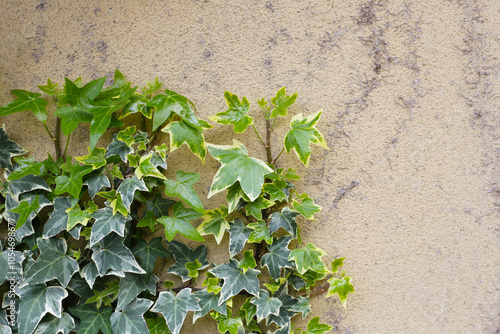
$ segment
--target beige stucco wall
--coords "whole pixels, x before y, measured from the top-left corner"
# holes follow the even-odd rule
[[[10,101],[9,88],[33,89],[48,78],[61,83],[64,77],[89,79],[112,74],[116,67],[139,86],[158,75],[168,88],[191,98],[204,118],[224,109],[224,89],[254,101],[263,96],[269,98],[283,85],[300,96],[291,112],[311,113],[323,107],[322,129],[331,150],[315,149],[310,169],[299,168],[303,179],[300,188],[309,191],[324,208],[317,222],[301,224],[304,242],[313,242],[328,252],[328,261],[339,255],[349,258],[345,267],[358,292],[350,297],[347,310],[342,309],[337,299],[314,298],[314,315],[319,315],[339,333],[499,333],[500,329],[500,166],[500,111],[499,107],[500,1],[493,0],[360,1],[356,0],[302,1],[180,1],[120,0],[54,1],[2,0],[0,19],[0,105]],[[39,159],[54,150],[35,118],[27,113],[0,119],[12,137]],[[171,167],[211,174],[201,180],[197,190],[205,193],[218,164],[210,157],[204,167],[198,160],[182,161],[176,158],[188,151],[183,148],[171,155]],[[252,155],[265,159],[265,152],[255,142],[254,134],[249,131],[234,137],[247,144]],[[230,131],[219,126],[207,135],[208,142],[230,144]],[[83,126],[74,139],[74,154],[86,153],[87,129]],[[300,165],[294,155],[281,159],[281,165]],[[224,200],[223,194],[204,201],[208,208]],[[282,141],[281,131],[274,140]],[[283,130],[289,121],[279,123]],[[214,325],[206,331],[216,332]]]

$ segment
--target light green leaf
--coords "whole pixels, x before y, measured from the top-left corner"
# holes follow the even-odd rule
[[[332,270],[332,274],[334,274],[338,271],[339,267],[343,266],[343,263],[346,258],[338,258],[331,262]]]
[[[175,241],[169,242],[169,248],[172,253],[174,257],[176,262],[167,270],[167,273],[172,273],[177,275],[181,277],[184,282],[190,280],[189,271],[185,268],[186,263],[193,262],[196,260],[203,265],[198,270],[203,270],[209,266],[207,259],[207,249],[206,245],[202,245],[193,250],[187,246],[182,243]]]
[[[10,209],[11,212],[20,214],[16,224],[15,228],[16,230],[18,229],[25,223],[32,212],[36,212],[40,207],[39,202],[39,196],[34,197],[36,198],[32,198],[29,200],[25,200],[21,201],[17,207]]]
[[[53,279],[57,279],[63,287],[66,287],[74,273],[78,271],[79,267],[77,262],[71,257],[66,255],[67,249],[66,240],[57,238],[50,238],[48,239],[40,238],[36,241],[40,250],[40,255],[34,263],[30,267],[24,276],[24,280],[20,283],[20,287],[42,283],[49,281]]]
[[[121,171],[119,166],[118,165],[114,165],[112,170],[111,171],[111,176],[115,178],[116,179],[124,180],[124,177]],[[123,195],[122,196],[123,198]]]
[[[120,71],[116,69],[114,75],[114,80],[113,85],[104,89],[99,93],[98,98],[110,98],[115,97],[120,95],[122,91],[130,89],[131,83],[126,81],[125,77],[124,76]]]
[[[243,329],[243,323],[241,319],[242,318],[236,317],[238,318],[232,318],[230,314],[227,316],[221,314],[217,312],[212,312],[211,315],[218,323],[218,329],[220,333],[238,334],[240,329]]]
[[[304,331],[300,334],[323,334],[328,332],[332,330],[332,327],[328,325],[319,323],[319,316],[315,317],[309,321],[307,327],[307,331]]]
[[[314,270],[310,269],[308,270],[301,274],[301,273],[296,272],[292,275],[300,277],[305,281],[305,286],[306,288],[310,288],[316,285],[317,282],[322,280],[326,277],[327,273],[326,271],[324,272],[318,272]]]
[[[281,300],[270,296],[268,291],[261,289],[259,295],[254,297],[249,302],[256,305],[257,311],[256,313],[258,322],[262,321],[262,320],[270,315],[270,314],[279,315],[279,309],[282,304]]]
[[[99,242],[101,249],[92,253],[92,259],[95,263],[99,273],[99,275],[103,276],[111,269],[119,271],[136,273],[140,274],[144,274],[146,273],[139,265],[136,261],[131,251],[123,245],[123,238],[115,234],[110,234]]]
[[[57,89],[58,85],[58,83],[53,84],[50,78],[48,78],[47,81],[47,85],[41,85],[37,86],[39,89],[49,95],[55,95],[59,93],[60,91],[61,90]]]
[[[89,221],[91,218],[90,214],[85,210],[82,210],[78,204],[73,204],[75,205],[65,210],[68,217],[67,224],[65,230],[69,231],[79,224],[85,226],[86,226]]]
[[[28,158],[20,157],[13,158],[15,159],[17,165],[15,170],[11,172],[7,179],[10,181],[16,180],[31,174],[39,177],[42,172],[43,163],[37,161],[32,157],[26,157]]]
[[[178,232],[187,238],[196,241],[204,241],[204,239],[196,229],[191,225],[190,221],[197,218],[202,217],[200,213],[194,210],[189,208],[185,208],[181,202],[177,202],[173,208],[173,217],[165,216],[158,219],[158,222],[164,226],[164,230],[168,241],[172,241],[172,240]]]
[[[123,203],[128,211],[130,211],[130,207],[133,201],[135,192],[138,190],[143,191],[148,191],[148,190],[143,180],[138,179],[136,175],[132,176],[134,177],[129,177],[124,180],[120,185],[117,190],[117,191],[121,196]]]
[[[74,329],[75,325],[74,319],[67,313],[63,312],[61,318],[56,317],[51,315],[49,320],[41,323],[39,325],[34,333],[35,334],[58,334],[60,333],[65,334],[69,334]]]
[[[281,268],[294,268],[293,264],[288,259],[291,251],[287,248],[292,238],[288,236],[285,236],[274,240],[273,244],[267,246],[269,253],[264,254],[261,259],[261,267],[267,266],[270,274],[275,280],[279,279],[281,275]]]
[[[291,129],[286,135],[284,143],[287,153],[288,153],[293,149],[301,161],[308,167],[311,151],[310,144],[314,144],[322,147],[328,149],[326,142],[323,136],[315,126],[321,115],[322,111],[321,110],[316,113],[305,118],[300,113],[293,117],[290,124]]]
[[[300,213],[293,210],[291,210],[287,207],[284,207],[281,212],[273,212],[271,215],[271,219],[269,225],[269,233],[271,235],[279,229],[282,228],[291,234],[292,238],[295,238],[297,235],[297,227],[296,218]]]
[[[297,93],[295,93],[291,96],[286,96],[285,87],[282,87],[277,93],[275,97],[271,99],[272,104],[276,106],[276,107],[272,109],[270,118],[274,118],[279,115],[283,116],[287,115],[287,108],[292,105],[295,101],[297,97]]]
[[[326,255],[326,252],[316,247],[312,243],[308,243],[304,249],[296,249],[292,250],[289,256],[288,261],[295,261],[298,273],[303,274],[309,269],[313,270],[319,273],[322,273],[326,271],[325,265],[321,259],[322,255]]]
[[[130,220],[130,217],[125,216],[120,213],[114,215],[112,208],[107,207],[100,209],[93,213],[92,216],[95,220],[91,231],[90,246],[98,242],[108,235],[113,232],[123,237],[125,232],[125,226],[126,222]]]
[[[11,162],[12,157],[21,155],[27,152],[21,147],[14,142],[9,139],[5,129],[5,123],[0,129],[0,167],[5,169],[11,171],[13,170],[13,166]]]
[[[103,334],[111,334],[111,326],[110,317],[112,313],[112,308],[108,307],[105,307],[97,309],[95,305],[85,304],[80,304],[69,308],[70,313],[76,316],[81,320],[79,325],[78,334],[94,334],[99,333],[99,330],[101,330]]]
[[[136,131],[136,126],[131,126],[117,133],[117,139],[124,142],[129,146],[136,142],[135,141],[134,135]]]
[[[215,158],[220,161],[222,165],[215,176],[208,195],[208,199],[215,194],[226,189],[238,181],[246,194],[252,202],[259,197],[264,180],[264,176],[274,171],[262,161],[248,156],[248,152],[243,144],[233,139],[233,145],[216,145],[208,144],[208,148],[211,155]]]
[[[79,165],[75,165],[71,168],[69,176],[63,175],[56,177],[55,181],[56,185],[55,192],[58,196],[64,193],[68,193],[75,198],[79,198],[80,192],[83,185],[82,178],[93,170],[92,166]]]
[[[79,157],[75,157],[76,160],[84,164],[84,165],[88,165],[92,166],[94,170],[106,165],[106,161],[105,157],[106,151],[104,148],[94,148],[94,150],[90,151],[90,147],[89,149],[88,147],[89,155]]]
[[[78,126],[82,122],[90,123],[93,116],[91,112],[85,110],[81,105],[77,104],[77,105],[69,107],[61,107],[55,110],[54,114],[61,118],[61,127],[63,134],[67,136],[73,132]]]
[[[336,278],[334,277],[328,280],[328,282],[330,285],[326,298],[330,297],[336,294],[338,295],[341,302],[344,308],[346,308],[346,304],[348,293],[355,293],[354,286],[350,282],[352,278],[347,276],[343,276],[340,278]]]
[[[322,207],[315,204],[313,200],[308,194],[304,193],[297,198],[301,200],[301,203],[297,202],[299,201],[294,200],[292,204],[295,209],[299,212],[301,213],[301,215],[310,220],[315,220],[314,218],[314,214],[320,212],[322,209]]]
[[[111,185],[109,180],[108,177],[102,174],[98,174],[94,175],[89,176],[91,177],[86,178],[82,185],[87,185],[88,189],[89,196],[92,200],[98,192],[104,187],[110,187]]]
[[[161,131],[170,134],[170,151],[173,152],[183,144],[186,144],[195,155],[199,157],[204,164],[206,153],[206,145],[205,140],[203,134],[203,129],[198,129],[189,125],[189,124],[182,120],[178,121],[170,122],[168,125],[161,129]]]
[[[257,312],[257,308],[255,304],[251,303],[251,299],[255,297],[248,297],[241,307],[239,311],[238,310],[238,315],[245,319],[246,323],[249,324],[253,319]]]
[[[112,329],[113,334],[149,333],[143,314],[153,305],[152,301],[145,299],[136,298],[136,299],[126,306],[125,306],[121,312],[117,310],[112,314],[110,318]]]
[[[171,291],[164,291],[160,292],[159,298],[151,309],[152,312],[158,312],[162,314],[166,321],[170,330],[171,330],[173,334],[179,334],[181,328],[188,311],[200,311],[201,309],[196,299],[191,293],[191,288],[185,288],[179,292],[176,297]]]
[[[257,265],[255,259],[253,255],[253,250],[245,250],[244,253],[244,255],[242,259],[239,263],[238,267],[242,269],[245,274],[248,269],[254,269],[256,266]]]
[[[279,201],[286,200],[288,196],[287,195],[284,191],[284,187],[285,189],[287,185],[287,182],[283,180],[274,180],[273,183],[265,183],[263,186],[263,191],[270,195],[270,201]]]
[[[19,334],[32,334],[38,324],[45,314],[49,313],[59,318],[62,316],[62,300],[68,296],[68,292],[63,288],[54,286],[48,287],[44,284],[31,284],[23,287],[17,286],[16,290],[21,299],[19,306],[19,312],[17,319]]]
[[[230,235],[229,250],[231,257],[233,257],[243,249],[245,245],[248,240],[251,233],[252,233],[252,229],[246,227],[240,219],[236,218],[233,222],[230,223],[230,227],[229,231]]]
[[[143,275],[131,273],[126,273],[124,278],[120,279],[118,294],[118,300],[117,305],[115,310],[120,311],[129,304],[142,292],[147,290],[151,295],[156,295],[156,284],[159,278],[152,274],[150,278],[147,278]]]
[[[273,242],[273,238],[270,234],[267,226],[265,222],[266,221],[259,221],[255,223],[251,223],[246,226],[251,229],[252,229],[252,231],[248,239],[248,242],[253,243],[260,243],[263,239],[268,244],[272,244]]]
[[[138,222],[137,227],[149,227],[152,232],[155,231],[155,227],[157,223],[154,213],[151,211],[146,211],[140,221]]]
[[[226,102],[228,106],[228,110],[219,113],[215,116],[210,119],[221,124],[232,124],[234,127],[234,133],[240,133],[245,131],[248,126],[253,124],[253,118],[247,115],[249,110],[250,105],[246,97],[243,97],[240,103],[240,99],[236,95],[226,91],[224,95]]]
[[[1,107],[0,108],[0,117],[28,110],[32,112],[38,120],[44,124],[48,123],[47,122],[47,112],[46,107],[48,103],[45,99],[40,97],[42,95],[38,93],[34,93],[27,91],[18,89],[16,90],[11,90],[11,93],[17,97],[17,99]]]
[[[225,231],[229,230],[230,226],[226,218],[228,214],[228,209],[224,206],[222,206],[221,209],[217,209],[205,211],[205,214],[202,218],[205,220],[198,227],[197,229],[200,234],[203,235],[213,234],[216,240],[217,244],[220,244],[224,236]]]
[[[211,293],[206,290],[200,290],[193,294],[196,299],[197,299],[201,309],[200,311],[196,311],[193,316],[193,323],[195,323],[197,319],[204,316],[209,312],[213,310],[224,315],[227,315],[227,303],[225,303],[218,305],[219,296],[217,294]]]
[[[156,110],[153,119],[153,130],[154,130],[163,124],[169,117],[173,113],[177,114],[184,121],[190,126],[201,131],[202,127],[194,114],[194,104],[186,98],[170,90],[166,90],[166,95],[157,95],[148,102],[148,106],[153,106]]]
[[[162,245],[162,237],[156,237],[151,239],[149,243],[144,240],[139,238],[135,239],[136,245],[132,250],[132,251],[136,257],[140,258],[140,262],[141,266],[147,273],[146,277],[148,277],[152,272],[154,268],[157,258],[172,258],[172,254]]]
[[[141,90],[144,96],[147,96],[152,94],[161,88],[163,84],[158,81],[158,77],[156,77],[154,81],[148,81],[146,85]]]
[[[94,290],[94,296],[90,297],[85,303],[87,304],[92,303],[96,303],[96,308],[100,308],[103,302],[105,306],[111,306],[114,300],[116,300],[118,296],[119,286],[119,280],[115,279],[106,283],[106,287],[103,291]]]
[[[218,278],[224,279],[224,282],[220,292],[219,305],[226,301],[233,296],[237,295],[240,291],[245,290],[256,297],[259,293],[259,288],[260,284],[257,276],[262,272],[254,269],[249,269],[245,272],[240,268],[238,267],[238,263],[235,259],[230,259],[230,262],[222,264],[208,271]]]
[[[135,172],[136,175],[138,179],[142,179],[144,176],[148,176],[162,179],[166,180],[166,178],[155,166],[155,165],[151,163],[151,159],[153,154],[151,151],[150,153],[146,155],[141,157],[139,161],[139,164]]]
[[[203,281],[202,286],[205,287],[207,292],[217,294],[219,293],[222,287],[218,285],[220,280],[210,273],[206,271],[205,276],[206,274],[206,279]]]
[[[263,210],[272,206],[276,203],[267,199],[262,196],[259,196],[256,200],[248,203],[245,207],[245,208],[247,215],[250,215],[256,218],[256,219],[261,220],[262,218],[262,210]]]
[[[188,276],[191,278],[197,278],[199,274],[199,271],[202,265],[198,260],[199,259],[196,259],[192,262],[187,262],[185,265],[185,267],[188,271]]]
[[[233,185],[228,188],[227,196],[226,197],[228,204],[228,212],[230,213],[236,209],[237,210],[245,206],[250,200],[241,187],[239,182],[235,182]]]
[[[198,181],[201,175],[197,173],[186,173],[179,169],[176,173],[177,181],[171,180],[165,180],[165,191],[166,195],[171,197],[175,196],[179,197],[187,203],[197,211],[201,213],[205,213],[203,205],[197,193],[193,188],[194,183]]]

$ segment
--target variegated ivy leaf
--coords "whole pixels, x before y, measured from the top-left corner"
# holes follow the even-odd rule
[[[136,170],[135,169],[135,173],[138,179],[142,179],[145,176],[153,177],[162,179],[166,180],[166,178],[156,167],[152,162],[151,164],[151,159],[153,154],[151,151],[150,153],[140,158],[138,166]]]
[[[22,263],[24,259],[23,253],[18,251],[13,251],[7,248],[0,254],[0,285],[4,283],[8,278],[14,278],[17,283],[22,279],[23,271]]]
[[[244,247],[249,238],[250,234],[252,233],[252,229],[248,228],[244,224],[240,219],[236,218],[233,222],[230,223],[230,227],[229,231],[230,235],[229,250],[231,257],[233,257],[241,251]]]
[[[199,274],[199,271],[202,265],[201,264],[198,260],[199,259],[195,259],[195,261],[186,263],[185,266],[185,267],[188,271],[188,276],[191,278],[197,278]]]
[[[327,298],[337,294],[344,308],[346,308],[346,304],[348,293],[355,293],[354,286],[350,282],[352,278],[347,276],[343,276],[340,278],[336,278],[334,277],[328,280],[328,283],[330,283],[330,286],[326,296]]]
[[[76,164],[71,167],[69,176],[65,175],[61,175],[56,177],[55,181],[56,185],[55,192],[58,196],[64,193],[68,193],[75,198],[79,198],[80,192],[83,185],[82,177],[89,173],[93,170],[93,166],[80,165]]]
[[[286,200],[288,196],[287,195],[284,190],[287,186],[287,182],[285,180],[281,180],[277,179],[279,180],[274,180],[273,183],[265,183],[263,186],[263,191],[270,195],[270,200],[273,201],[279,201]]]
[[[138,179],[136,175],[132,176],[125,179],[116,190],[121,196],[124,205],[129,212],[130,210],[130,206],[133,201],[135,192],[138,190],[141,191],[148,191],[147,187],[143,180]]]
[[[318,272],[314,270],[310,269],[306,270],[303,274],[294,271],[293,276],[297,276],[301,278],[305,281],[305,286],[306,288],[310,288],[316,285],[317,282],[322,280],[327,276],[327,272]]]
[[[19,313],[17,319],[19,334],[29,334],[33,333],[38,324],[45,314],[49,313],[59,318],[62,316],[62,300],[68,296],[68,292],[64,288],[55,286],[47,287],[46,284],[30,284],[23,287],[18,285],[16,289],[16,293],[20,298]]]
[[[211,315],[218,323],[218,329],[220,333],[225,333],[234,334],[243,333],[244,329],[242,319],[238,317],[234,318],[231,317],[230,311],[227,316],[216,312],[212,312]]]
[[[319,248],[315,247],[315,245],[309,242],[304,249],[296,249],[292,250],[289,256],[288,260],[291,261],[293,260],[295,262],[297,270],[299,274],[303,274],[309,269],[313,270],[319,273],[324,273],[326,270],[325,265],[321,259],[322,255],[326,255],[325,251]]]
[[[244,145],[238,141],[233,139],[233,145],[217,145],[207,144],[210,154],[215,158],[221,162],[221,166],[214,178],[208,197],[209,198],[215,194],[226,189],[239,180],[241,187],[250,200],[253,201],[259,197],[264,180],[265,175],[274,171],[262,161],[255,158],[249,157],[248,152]]]
[[[166,89],[166,95],[161,94],[156,96],[148,102],[148,106],[152,106],[156,108],[153,118],[153,130],[154,130],[163,124],[170,116],[173,113],[177,114],[182,120],[195,129],[202,130],[202,127],[199,122],[194,113],[195,107],[193,103],[185,97],[175,92]]]
[[[343,263],[346,258],[338,258],[331,262],[332,270],[332,274],[335,274],[342,265],[343,267]]]
[[[226,218],[228,214],[228,209],[224,206],[222,206],[221,209],[217,209],[206,211],[203,217],[204,221],[199,225],[197,229],[200,234],[203,235],[213,234],[216,240],[217,244],[220,244],[224,236],[225,231],[229,230],[230,226]]]
[[[113,233],[102,239],[99,243],[100,249],[92,254],[92,259],[95,263],[99,273],[102,277],[111,269],[125,272],[129,272],[141,274],[145,274],[145,272],[136,261],[132,253],[123,243],[123,238]]]
[[[67,231],[69,231],[76,227],[78,224],[84,226],[86,226],[92,217],[91,216],[86,210],[81,210],[81,209],[78,203],[72,203],[72,207],[71,207],[65,211],[68,217],[66,228]]]
[[[272,109],[270,118],[274,118],[278,115],[284,116],[287,115],[287,108],[292,105],[295,101],[297,97],[297,93],[295,93],[291,96],[286,96],[285,87],[283,87],[277,92],[276,96],[271,99],[272,104],[276,106],[276,107]]]
[[[202,245],[193,250],[187,246],[182,243],[175,241],[171,241],[169,244],[169,248],[173,255],[175,259],[175,263],[167,271],[168,273],[172,273],[177,275],[181,277],[184,282],[190,280],[189,271],[186,267],[186,263],[193,262],[196,260],[201,264],[199,270],[203,270],[209,266],[207,259],[207,249],[206,245]]]
[[[271,215],[271,219],[269,225],[269,233],[271,235],[279,229],[282,228],[291,234],[292,238],[295,238],[297,235],[297,224],[296,219],[299,214],[300,213],[293,210],[291,210],[287,207],[284,207],[281,212],[273,212]]]
[[[262,218],[262,210],[263,210],[272,206],[276,203],[272,201],[267,199],[262,196],[259,196],[256,200],[248,203],[245,207],[245,208],[247,215],[250,215],[254,217],[259,220],[263,219]]]
[[[233,185],[228,188],[228,192],[226,197],[228,204],[228,212],[230,213],[234,211],[235,209],[237,210],[245,206],[250,200],[241,187],[239,182],[235,182]]]
[[[269,331],[268,332],[267,334],[289,334],[294,333],[291,330],[291,325],[287,323],[286,325],[280,328],[273,332]]]
[[[11,93],[17,97],[17,99],[1,107],[0,108],[0,117],[28,110],[32,112],[38,120],[44,124],[48,123],[47,122],[47,112],[46,107],[48,103],[45,99],[40,97],[41,94],[18,89],[14,90],[11,90]]]
[[[186,173],[181,170],[176,172],[176,177],[177,181],[172,180],[168,180],[164,181],[165,185],[165,191],[166,195],[171,197],[175,196],[179,197],[187,203],[197,211],[201,213],[205,213],[203,205],[197,193],[193,188],[194,183],[198,181],[201,175],[197,173]]]
[[[194,154],[200,158],[203,163],[204,163],[206,155],[206,145],[205,140],[203,134],[203,129],[209,128],[212,126],[206,122],[201,122],[202,129],[198,129],[189,125],[189,124],[182,120],[178,121],[171,122],[160,131],[170,134],[170,151],[173,152],[183,144],[186,144]]]
[[[151,239],[149,243],[144,240],[139,238],[135,239],[136,245],[132,250],[132,251],[136,257],[140,258],[141,267],[146,271],[148,277],[152,272],[154,268],[157,258],[171,258],[172,254],[162,245],[162,237],[156,237]]]
[[[246,97],[243,97],[240,103],[240,99],[236,95],[226,91],[224,95],[229,109],[223,112],[216,114],[216,116],[209,118],[221,124],[232,124],[234,127],[234,133],[240,133],[245,131],[248,126],[253,124],[253,119],[248,114],[250,105]]]
[[[177,202],[173,208],[173,217],[165,216],[158,219],[158,222],[164,226],[164,230],[168,241],[172,241],[172,240],[178,232],[185,237],[192,240],[197,241],[204,241],[204,239],[196,229],[191,225],[190,221],[198,218],[203,215],[192,209],[184,207],[184,206],[181,202]]]
[[[289,268],[293,269],[294,267],[293,263],[288,260],[291,251],[287,248],[292,238],[288,236],[285,236],[274,240],[273,244],[268,244],[267,247],[269,252],[263,255],[261,259],[261,263],[262,267],[267,266],[270,274],[275,280],[279,279],[281,275],[281,268]]]
[[[119,156],[122,161],[126,163],[127,161],[127,155],[131,155],[134,151],[134,149],[126,144],[126,143],[122,141],[115,138],[113,138],[113,140],[108,146],[106,150],[106,158],[108,158],[114,156]]]
[[[268,244],[272,244],[273,242],[273,238],[270,234],[267,226],[265,222],[266,221],[259,221],[255,223],[251,223],[246,226],[251,229],[252,229],[252,231],[248,239],[248,242],[253,243],[259,243],[263,240]]]
[[[110,317],[112,313],[112,308],[108,307],[105,307],[97,309],[95,305],[89,304],[80,304],[76,306],[69,307],[69,312],[80,319],[80,323],[78,331],[78,334],[94,334],[100,331],[104,334],[111,334],[111,326]]]
[[[164,291],[160,292],[159,298],[151,309],[152,312],[158,312],[162,314],[166,321],[169,328],[173,334],[177,334],[179,333],[188,311],[201,311],[201,308],[198,302],[192,294],[190,288],[185,288],[176,295],[169,291]]]
[[[259,288],[260,284],[257,276],[261,273],[259,270],[249,269],[245,272],[240,268],[238,267],[238,263],[235,259],[230,259],[230,262],[222,264],[208,271],[218,278],[224,279],[224,282],[220,292],[219,305],[220,305],[229,299],[233,296],[237,295],[240,291],[245,290],[256,297],[259,293]]]
[[[149,333],[148,328],[145,320],[143,314],[153,305],[152,301],[145,299],[136,298],[131,302],[127,305],[120,312],[118,309],[112,314],[110,318],[112,329],[113,334]]]
[[[300,313],[298,312],[302,313],[302,319],[305,319],[307,316],[311,311],[310,299],[307,297],[300,296],[299,295],[297,304],[290,308],[290,311]]]
[[[24,280],[20,283],[19,282],[20,287],[47,282],[53,279],[57,279],[63,287],[66,287],[74,273],[78,271],[79,267],[77,262],[71,257],[66,255],[67,249],[66,239],[52,238],[46,239],[42,238],[38,238],[37,243],[40,250],[40,255],[34,263],[30,267],[24,276]]]
[[[328,332],[332,330],[332,327],[328,325],[319,323],[319,316],[312,318],[308,323],[307,328],[307,332],[302,332],[302,334],[323,334]]]
[[[95,220],[91,230],[90,245],[92,245],[98,242],[108,235],[113,232],[123,237],[124,237],[125,228],[126,222],[130,220],[130,216],[125,216],[120,213],[113,215],[113,209],[109,207],[105,207],[100,209],[96,211],[91,215]]]
[[[40,190],[51,191],[46,182],[40,177],[32,175],[28,175],[23,178],[8,182],[7,191],[18,202],[20,195],[35,190]]]
[[[315,220],[314,218],[314,214],[320,212],[322,209],[322,207],[315,204],[313,200],[308,194],[304,193],[297,198],[301,200],[301,204],[296,200],[293,201],[292,204],[295,209],[296,210],[301,213],[301,215],[310,220]]]
[[[102,188],[106,187],[110,187],[111,185],[109,180],[108,177],[102,174],[95,174],[97,175],[92,175],[86,178],[83,184],[87,186],[88,188],[89,198],[93,199],[97,193],[101,191]]]
[[[285,148],[288,154],[293,149],[301,161],[308,167],[311,151],[310,144],[314,144],[324,148],[328,149],[326,142],[323,136],[315,126],[321,115],[322,111],[321,110],[316,113],[305,118],[300,113],[293,117],[290,124],[291,129],[287,134],[284,142]]]
[[[279,315],[279,309],[282,304],[281,300],[270,296],[268,291],[261,289],[259,295],[252,298],[249,302],[256,306],[256,310],[257,320],[259,322],[270,315],[270,314]]]
[[[117,139],[124,142],[129,146],[131,146],[134,142],[135,144],[135,140],[134,136],[136,131],[136,126],[130,126],[132,127],[127,127],[127,128],[117,133]]]
[[[65,334],[69,334],[73,330],[75,326],[75,322],[73,318],[67,313],[63,312],[61,318],[50,316],[49,320],[41,323],[39,325],[34,333],[35,334],[58,334],[60,333]]]
[[[278,315],[273,314],[269,314],[265,325],[269,325],[274,322],[278,327],[284,327],[290,324],[291,318],[297,313],[291,310],[299,301],[299,299],[292,296],[287,293],[288,285],[284,284],[273,296],[281,301],[281,305],[279,309]]]
[[[11,158],[21,155],[27,152],[22,147],[18,145],[13,141],[9,139],[5,129],[5,123],[0,128],[0,167],[5,169],[11,171],[13,170],[13,166],[11,162]]]
[[[94,148],[91,152],[90,148],[88,148],[89,154],[84,156],[79,157],[75,157],[76,160],[84,164],[85,165],[91,165],[94,170],[97,169],[106,165],[106,158],[105,160],[106,150],[103,148]]]
[[[28,175],[32,174],[39,177],[42,172],[42,167],[44,163],[36,161],[33,157],[15,157],[14,159],[16,163],[16,168],[10,174],[7,179],[10,181],[16,180]]]
[[[227,304],[225,301],[222,305],[218,305],[219,297],[217,294],[208,292],[207,290],[200,290],[193,294],[196,299],[197,299],[201,309],[200,311],[196,311],[193,316],[193,323],[195,323],[197,319],[204,316],[209,312],[213,310],[224,315],[227,315]]]

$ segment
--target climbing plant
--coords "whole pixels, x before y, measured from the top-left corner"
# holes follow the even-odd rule
[[[231,146],[205,143],[204,132],[213,125],[197,117],[195,105],[185,97],[169,90],[160,91],[162,85],[157,79],[141,89],[133,86],[116,70],[113,84],[104,89],[105,77],[84,84],[80,78],[73,81],[66,78],[63,87],[49,80],[39,88],[44,95],[22,90],[11,90],[16,99],[0,108],[0,117],[29,110],[44,126],[55,147],[55,156],[39,161],[26,155],[26,151],[8,137],[4,127],[0,128],[0,167],[5,171],[0,200],[0,220],[3,232],[0,244],[0,283],[4,293],[0,317],[0,333],[38,334],[43,333],[179,333],[189,311],[193,313],[193,322],[204,316],[212,317],[221,333],[325,333],[332,329],[315,317],[307,321],[307,328],[302,331],[292,323],[295,316],[306,318],[311,310],[311,297],[326,290],[326,297],[337,295],[345,308],[348,294],[354,291],[350,278],[340,271],[344,258],[336,258],[329,266],[324,263],[325,252],[311,243],[303,245],[300,236],[300,224],[312,224],[321,208],[308,194],[298,191],[294,183],[300,178],[295,169],[279,166],[278,161],[284,152],[294,151],[302,163],[307,166],[311,155],[311,143],[327,149],[325,139],[316,127],[322,111],[306,116],[298,114],[293,117],[281,151],[276,157],[272,157],[271,134],[279,117],[286,116],[298,94],[287,96],[283,87],[271,101],[259,100],[258,105],[266,124],[264,136],[259,133],[250,114],[249,100],[225,92],[228,109],[210,118],[213,122],[232,125],[236,134],[252,127],[267,153],[267,162],[252,157],[243,143],[233,139]],[[204,163],[208,154],[221,163],[213,179],[208,197],[226,190],[227,206],[206,209],[193,186],[201,176],[186,166],[175,172],[175,178],[166,179],[167,155],[184,144]],[[90,124],[90,145],[87,155],[75,157],[67,155],[72,134],[81,122]],[[218,252],[228,252],[228,263],[213,263],[207,249],[207,242],[216,242]],[[113,129],[112,141],[100,148],[99,140],[108,129]],[[125,126],[122,120],[134,114],[136,126]],[[55,118],[55,131],[51,132],[47,124],[48,115]],[[222,247],[221,240],[229,234],[229,247]],[[155,264],[161,258],[169,269]],[[61,133],[68,139],[60,143]]]

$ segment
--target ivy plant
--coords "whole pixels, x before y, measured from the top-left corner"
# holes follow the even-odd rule
[[[49,80],[40,89],[41,93],[13,89],[14,100],[0,108],[0,117],[29,110],[41,122],[55,146],[55,154],[40,162],[26,155],[27,151],[10,139],[4,127],[0,128],[0,166],[5,173],[0,195],[0,221],[3,227],[0,245],[0,283],[3,294],[0,312],[0,333],[38,334],[47,333],[109,334],[114,333],[179,333],[189,312],[195,322],[205,316],[214,320],[220,333],[325,333],[333,329],[314,316],[302,331],[293,322],[309,316],[313,297],[326,291],[326,297],[337,295],[345,308],[348,294],[354,292],[350,277],[340,270],[345,258],[337,258],[328,266],[324,261],[327,254],[311,243],[302,245],[299,226],[314,220],[321,208],[308,194],[298,191],[294,183],[300,179],[295,169],[279,166],[278,161],[284,152],[294,151],[301,163],[307,166],[312,153],[311,143],[327,149],[325,139],[317,128],[321,113],[293,116],[280,153],[273,158],[271,136],[279,117],[286,117],[298,94],[288,96],[284,87],[269,101],[263,98],[257,103],[266,125],[264,136],[255,127],[248,99],[226,92],[227,109],[210,118],[213,122],[231,125],[237,134],[252,128],[266,152],[266,162],[251,156],[244,144],[236,140],[224,145],[206,144],[203,133],[213,126],[197,116],[194,104],[186,97],[162,87],[157,79],[140,89],[131,85],[120,72],[116,70],[112,86],[104,87],[106,76],[84,84],[81,78],[74,80],[66,78],[62,86]],[[222,207],[205,208],[194,186],[201,176],[185,167],[168,173],[176,178],[166,178],[168,155],[184,144],[203,162],[210,156],[219,162],[220,166],[211,183],[208,197],[224,191],[228,203]],[[90,123],[88,155],[72,157],[67,154],[72,134],[81,123]],[[215,263],[210,260],[207,243],[228,253],[228,263]],[[112,140],[100,148],[102,134],[113,128]],[[48,117],[55,117],[55,132],[48,128]],[[133,126],[125,126],[122,120],[133,115]],[[228,247],[221,241],[226,235],[230,241]]]

